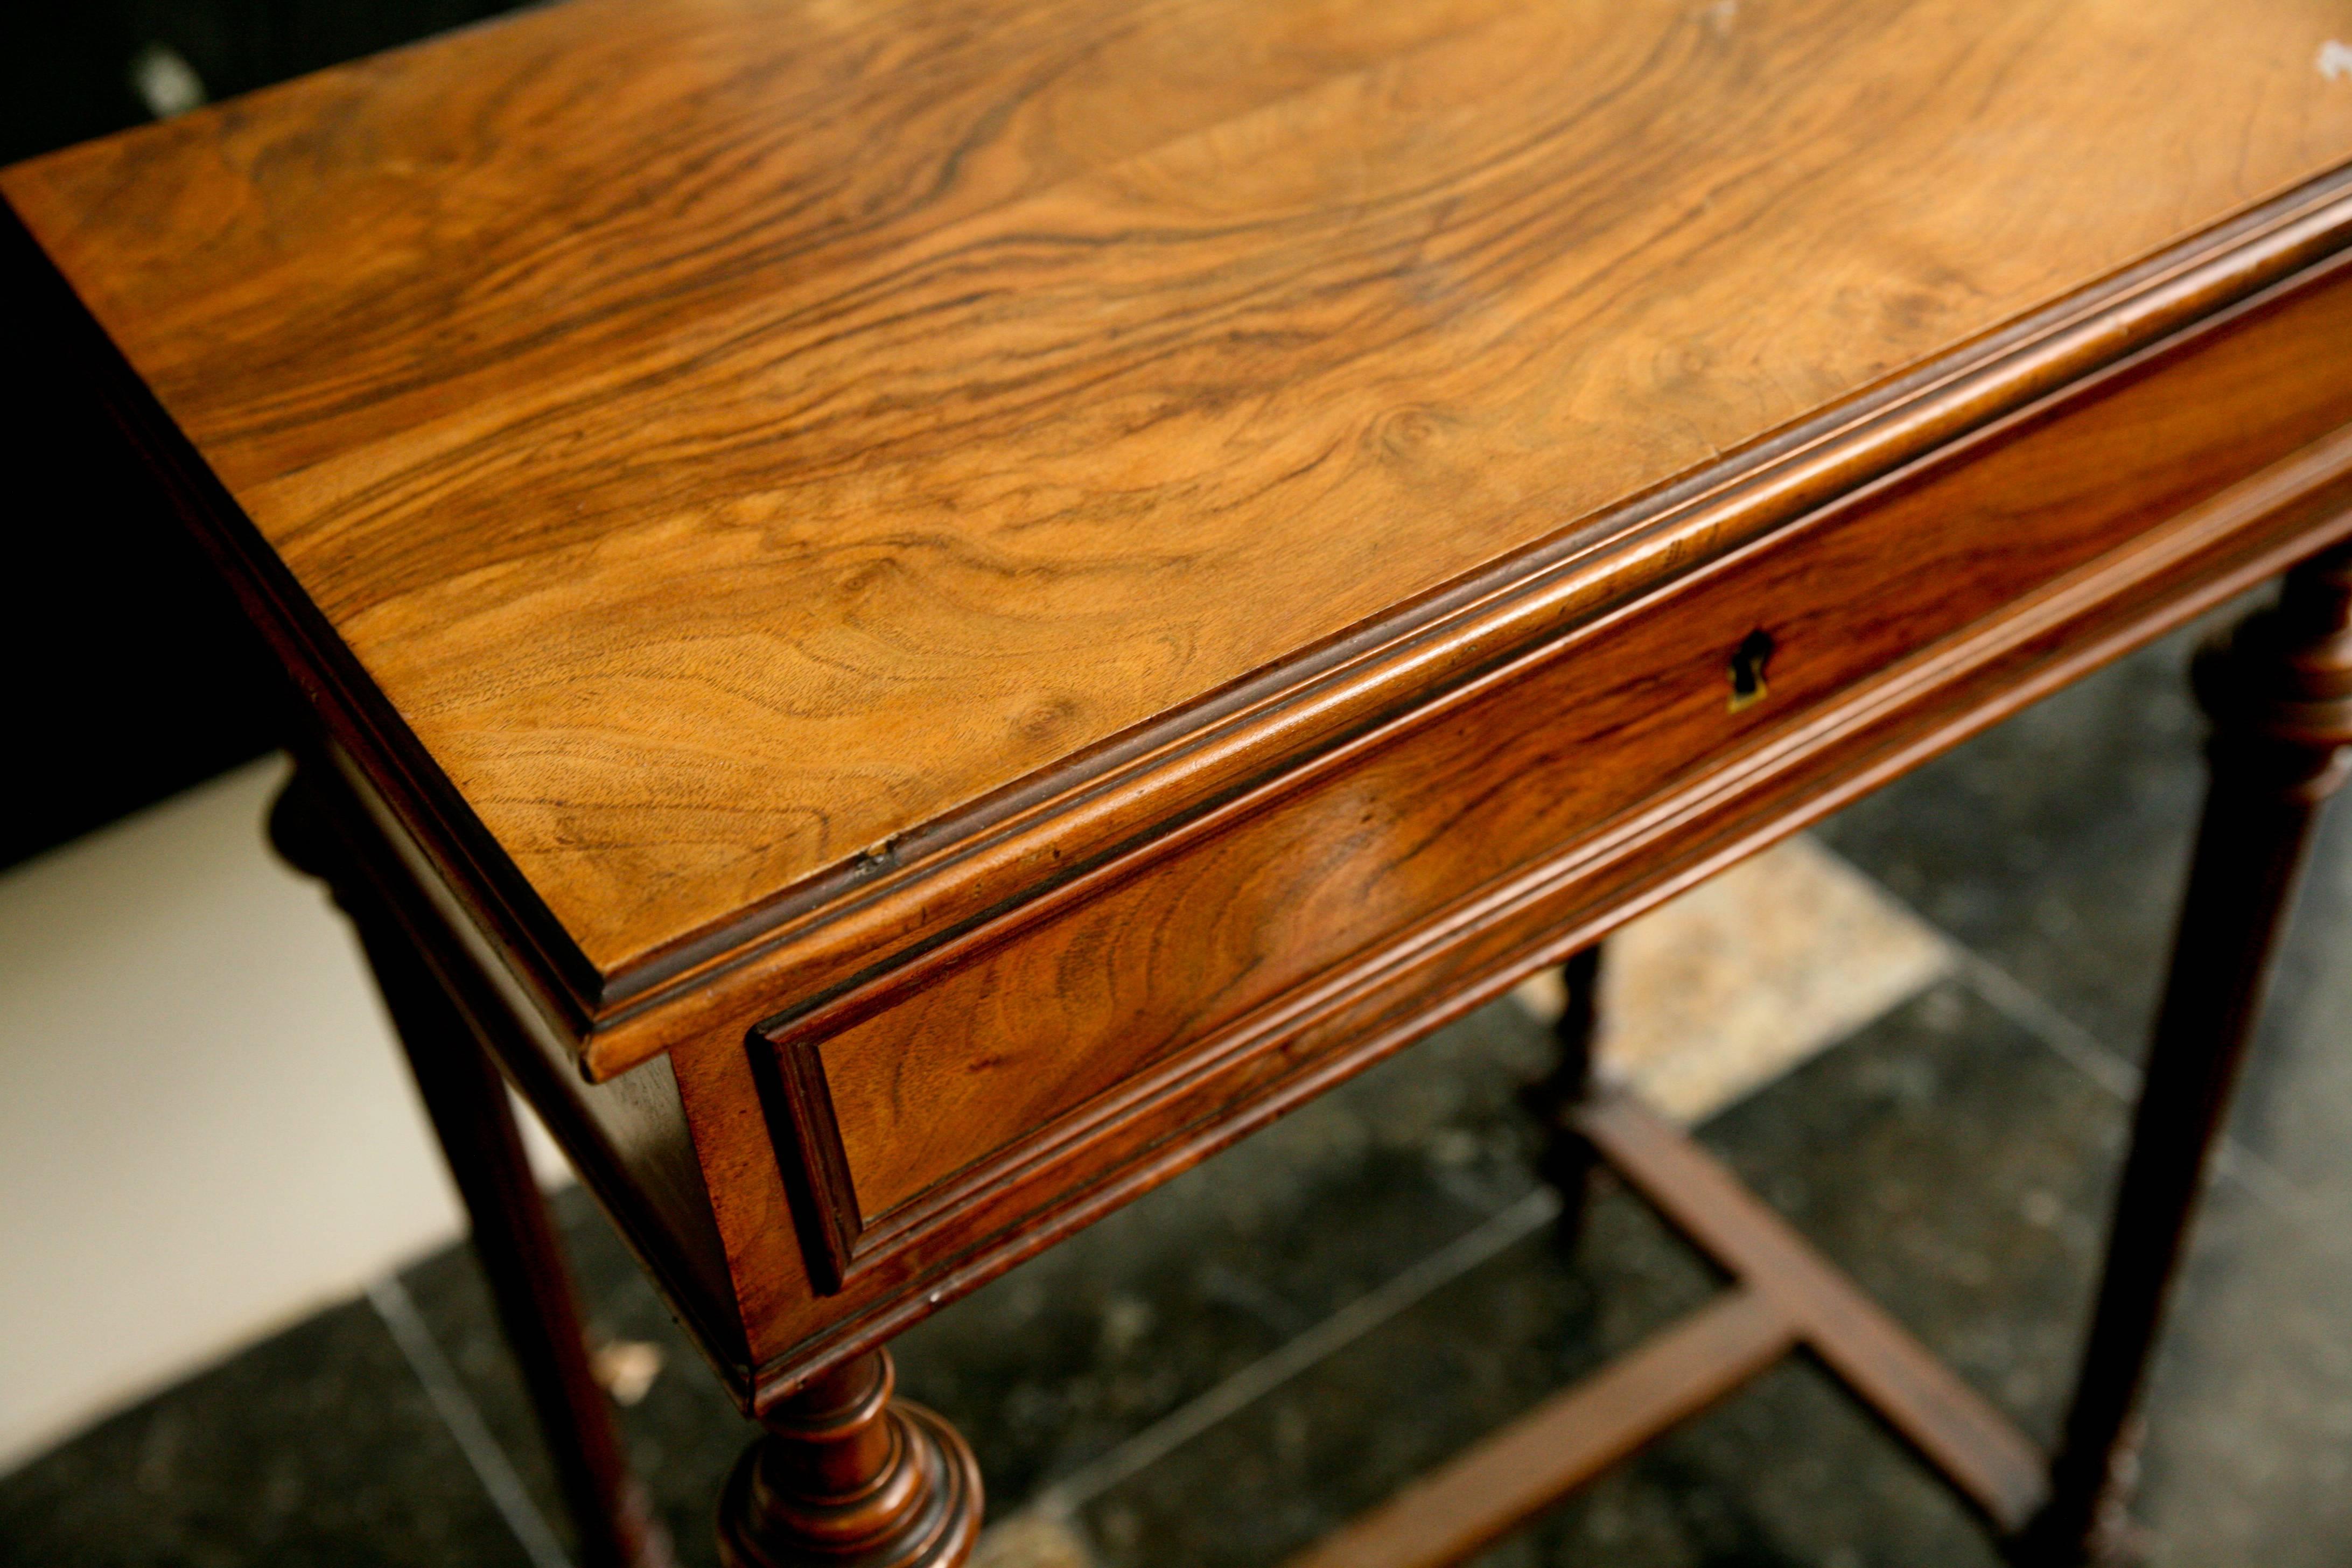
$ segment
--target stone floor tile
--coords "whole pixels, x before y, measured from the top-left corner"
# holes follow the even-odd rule
[[[657,1346],[663,1368],[635,1404],[617,1413],[631,1460],[671,1535],[683,1568],[717,1563],[712,1519],[719,1487],[753,1431],[650,1285],[636,1262],[586,1192],[573,1185],[558,1194],[553,1203],[592,1345],[624,1340]],[[567,1546],[572,1539],[528,1397],[502,1336],[484,1279],[467,1246],[448,1248],[404,1273],[403,1286],[537,1504]]]
[[[363,1300],[331,1310],[97,1427],[0,1480],[0,1562],[93,1568],[145,1568],[162,1563],[215,1568],[435,1564],[435,1568],[517,1568],[528,1561],[380,1320]]]
[[[1083,1520],[1106,1564],[1270,1565],[1540,1400],[1712,1296],[1714,1276],[1633,1199],[1614,1191],[1596,1200],[1587,1220],[1586,1267],[1561,1261],[1548,1236],[1532,1237],[1411,1309],[1086,1508]]]
[[[913,1329],[898,1342],[902,1387],[955,1419],[974,1443],[992,1500],[1010,1510],[1052,1479],[1076,1470],[1499,1212],[1530,1190],[1533,1131],[1517,1108],[1517,1089],[1548,1063],[1547,1035],[1513,1007],[1490,1008],[1356,1079]]]
[[[974,1549],[968,1568],[1098,1568],[1095,1552],[1082,1531],[1072,1521],[1029,1510],[987,1526]]]
[[[2266,1013],[2254,1042],[2231,1128],[2234,1140],[2292,1184],[2320,1223],[2352,1235],[2352,795],[2336,802],[2323,819],[2306,877],[2280,955]]]
[[[2324,1226],[2258,1197],[2241,1184],[2223,1179],[2210,1191],[2192,1258],[2178,1292],[2149,1400],[2138,1511],[2155,1532],[2153,1568],[2199,1568],[2223,1563],[2263,1564],[2263,1568],[2341,1568],[2352,1560],[2352,1228],[2341,1209]]]
[[[1750,1186],[1923,1341],[2040,1440],[2055,1436],[2089,1304],[2127,1110],[2053,1052],[1954,981],[1945,983],[1708,1125],[1702,1136]]]
[[[1948,941],[1874,883],[1809,837],[1800,835],[1716,877],[1612,935],[1602,970],[1598,1070],[1635,1089],[1651,1107],[1685,1124],[1695,1122],[1741,1099],[1914,994],[1952,969],[1953,954]],[[1529,980],[1515,994],[1534,1016],[1549,1021],[1564,1006],[1565,990],[1556,969]]]
[[[2109,1047],[2137,1061],[2156,1003],[2201,793],[2203,723],[2186,690],[2189,633],[2154,645],[2036,705],[1841,813],[1816,830],[1822,842],[1963,945],[1988,959]]]

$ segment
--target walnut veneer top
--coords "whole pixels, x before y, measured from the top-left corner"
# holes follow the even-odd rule
[[[916,826],[1186,703],[2006,321],[2352,155],[2352,74],[2323,71],[2323,46],[2352,33],[2342,0],[572,0],[13,168],[5,195],[588,962],[608,977]]]

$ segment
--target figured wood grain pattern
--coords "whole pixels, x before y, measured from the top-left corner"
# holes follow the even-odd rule
[[[880,1251],[836,1289],[812,1272],[823,1238],[783,1241],[798,1222],[785,1178],[792,1152],[771,1142],[780,1123],[759,1124],[751,1062],[731,1041],[697,1044],[675,1054],[679,1086],[701,1150],[760,1372],[752,1397],[775,1398],[816,1367],[874,1343],[1391,1053],[1731,863],[1850,802],[2002,717],[2250,587],[2315,549],[2352,534],[2352,429],[2344,430],[2188,509],[1965,631],[1891,667],[1791,723],[1672,782],[1596,835],[1457,901],[1418,929],[1401,931],[1224,1029],[1211,1050],[1130,1079],[1076,1138],[1057,1139],[959,1189],[929,1230]]]
[[[0,187],[589,967],[612,984],[859,856],[2059,296],[2352,153],[2352,91],[2313,67],[2341,11],[2326,0],[2263,0],[2215,20],[2188,0],[1995,8],[1947,0],[1749,0],[1741,5],[1051,0],[847,5],[822,0],[577,0],[9,170]]]
[[[1643,800],[1849,691],[1891,664],[1994,614],[2162,520],[2352,420],[2352,360],[2312,359],[2313,342],[2352,342],[2352,267],[2339,263],[2280,297],[1949,448],[1915,472],[1856,495],[1381,731],[1126,859],[1114,875],[1087,879],[776,1032],[800,1106],[822,1100],[840,1134],[843,1170],[812,1173],[813,1185],[855,1188],[842,1247],[869,1247],[930,1187],[1193,1047],[1335,964],[1418,928],[1466,893],[1559,855]],[[1777,643],[1766,700],[1727,711],[1727,659],[1759,627]],[[779,1144],[821,1148],[823,1114]]]

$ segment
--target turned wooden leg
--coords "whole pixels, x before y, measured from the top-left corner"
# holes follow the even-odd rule
[[[326,881],[359,933],[470,1220],[473,1239],[505,1332],[532,1401],[576,1534],[583,1568],[669,1568],[670,1545],[627,1467],[609,1405],[593,1377],[571,1283],[547,1208],[530,1169],[502,1079],[466,1018],[341,845],[299,777],[282,794],[271,816],[271,837],[288,861]]]
[[[1581,1234],[1595,1156],[1589,1142],[1576,1127],[1575,1115],[1591,1090],[1602,947],[1599,942],[1572,955],[1561,967],[1566,1005],[1554,1028],[1556,1050],[1552,1073],[1528,1090],[1528,1104],[1541,1123],[1545,1142],[1538,1162],[1538,1173],[1561,1194],[1562,1207],[1555,1236],[1562,1247],[1572,1247]]]
[[[982,1507],[980,1474],[969,1447],[945,1420],[921,1406],[892,1399],[895,1373],[887,1349],[845,1363],[762,1413],[764,1434],[739,1462],[719,1506],[720,1560],[730,1568],[955,1568],[967,1558],[978,1535]]]
[[[2102,1562],[2125,1554],[2125,1495],[2135,1462],[2135,1412],[2170,1284],[2185,1244],[2210,1153],[2251,1034],[2320,805],[2352,772],[2352,546],[2338,547],[2291,572],[2279,602],[2200,653],[2193,674],[2199,696],[2212,722],[2210,790],[2112,1225],[2106,1264],[2072,1409],[2053,1468],[2051,1501],[2021,1538],[2016,1556],[2035,1565]]]

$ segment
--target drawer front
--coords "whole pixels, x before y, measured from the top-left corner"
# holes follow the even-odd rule
[[[871,985],[772,1032],[765,1092],[780,1155],[796,1180],[812,1266],[833,1289],[874,1270],[902,1279],[1141,1161],[1188,1128],[1229,1113],[1283,1078],[1311,1071],[1347,992],[1496,920],[1512,889],[1601,863],[1659,816],[1751,771],[1780,780],[1870,692],[1918,673],[2033,594],[2130,548],[2166,521],[2352,421],[2352,355],[2314,355],[2313,342],[2352,343],[2352,272],[2338,268],[2156,349],[1595,619]]]

